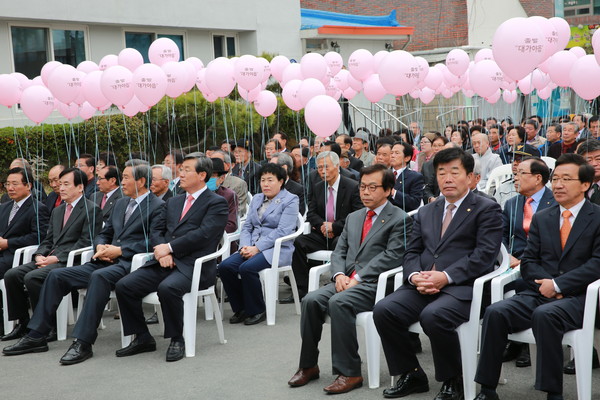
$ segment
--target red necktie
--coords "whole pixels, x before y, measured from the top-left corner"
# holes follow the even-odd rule
[[[58,195],[54,205],[55,208],[59,206],[62,202],[61,196],[59,195]]]
[[[398,172],[395,170],[394,169],[394,174],[395,182],[397,180],[398,176]]]
[[[72,212],[73,207],[71,204],[67,204],[63,220],[63,229],[66,224]]]
[[[107,201],[107,194],[105,193],[102,198],[100,208],[102,209],[104,208]]]
[[[523,215],[523,231],[524,229],[526,235],[528,236],[529,231],[532,220],[533,214],[533,209],[531,205],[533,198],[529,197],[526,201],[524,206]]]
[[[376,215],[375,211],[369,210],[366,215],[362,230],[361,243],[362,243],[368,234],[372,226],[372,217]]]
[[[192,195],[188,195],[186,203],[180,218],[180,222],[182,220],[187,213],[191,207],[194,200],[194,198]]]
[[[562,212],[563,220],[564,218],[563,223],[560,229],[560,232],[561,244],[563,251],[571,230],[571,224],[569,219],[572,215],[572,213],[568,210],[566,210]]]

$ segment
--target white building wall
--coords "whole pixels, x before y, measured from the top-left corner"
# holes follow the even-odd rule
[[[486,47],[491,46],[494,33],[501,23],[509,19],[517,17],[528,17],[519,0],[467,0],[468,26],[468,34],[469,46],[477,46]]]

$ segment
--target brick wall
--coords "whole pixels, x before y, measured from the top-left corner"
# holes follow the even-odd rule
[[[467,8],[465,0],[431,0],[427,2],[420,0],[408,0],[404,1],[392,0],[301,0],[301,7],[311,9],[361,15],[384,15],[396,8],[398,22],[402,25],[415,27],[411,43],[405,50],[409,51],[428,50],[443,47],[456,47],[468,44]],[[403,45],[405,41],[399,41],[394,44],[398,48]]]
[[[554,16],[554,1],[526,0],[519,0],[522,6],[528,16],[540,16],[550,18]]]

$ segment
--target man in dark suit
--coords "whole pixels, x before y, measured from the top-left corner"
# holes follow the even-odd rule
[[[341,158],[341,148],[337,143],[333,142],[325,142],[321,148],[321,152],[330,151],[336,154],[338,158]],[[309,199],[311,196],[310,192],[311,192],[317,182],[321,182],[323,180],[318,178],[321,176],[317,169],[310,171],[309,180],[310,183],[309,188],[308,195]],[[347,169],[343,168],[339,168],[339,173],[341,176],[355,180],[357,182],[354,175]]]
[[[117,350],[116,357],[123,357],[156,350],[156,342],[149,332],[144,318],[141,301],[144,296],[156,291],[160,300],[165,324],[164,338],[172,338],[167,352],[166,361],[176,361],[182,359],[185,353],[185,345],[183,335],[183,301],[182,296],[190,290],[195,260],[200,257],[213,253],[216,249],[220,241],[227,223],[228,207],[225,199],[209,190],[206,185],[212,173],[211,160],[204,156],[198,157],[188,156],[184,160],[179,174],[181,185],[187,194],[174,197],[168,200],[153,229],[154,258],[139,269],[120,280],[116,285],[116,292],[125,335],[137,335],[128,347]],[[214,284],[216,277],[216,261],[203,264],[199,288],[205,288]]]
[[[284,188],[289,192],[298,196],[299,200],[299,210],[300,214],[304,215],[306,208],[304,192],[303,186],[289,178],[289,174],[292,172],[294,165],[293,166],[294,160],[290,155],[286,153],[274,153],[271,158],[269,162],[279,165],[284,168],[287,174],[287,179]]]
[[[313,189],[309,198],[307,220],[311,226],[311,233],[299,236],[294,243],[295,248],[292,260],[292,268],[301,298],[305,295],[308,289],[308,277],[311,266],[306,254],[320,250],[333,250],[342,231],[347,217],[352,212],[362,208],[357,181],[341,176],[339,172],[339,157],[333,152],[327,151],[320,153],[317,159],[318,171],[321,177],[317,182],[313,183]],[[281,303],[293,302],[293,297],[281,299]]]
[[[252,140],[250,137],[248,140],[240,139],[237,143],[233,155],[234,153],[236,163],[232,170],[232,175],[236,176],[242,179],[247,183],[249,192],[254,195],[260,191],[260,186],[257,177],[260,167],[260,165],[253,160],[253,151]]]
[[[169,198],[173,197],[173,192],[169,188],[169,183],[171,179],[172,175],[171,169],[164,165],[160,164],[152,165],[152,183],[150,189],[154,194],[155,196],[164,201],[168,200]]]
[[[600,140],[592,139],[586,141],[579,146],[576,153],[583,156],[587,163],[591,165],[594,169],[594,178],[593,183],[585,196],[594,204],[600,205]]]
[[[87,182],[85,186],[84,196],[89,199],[98,191],[97,185],[96,175],[96,161],[94,157],[90,154],[80,154],[78,159],[76,161],[75,167],[83,171],[87,178]]]
[[[212,166],[212,177],[207,183],[208,188],[217,194],[223,197],[227,200],[229,213],[228,214],[228,221],[224,232],[231,233],[238,231],[238,202],[234,191],[223,186],[223,183],[227,174],[223,161],[219,158],[211,158]]]
[[[362,169],[360,184],[360,196],[365,207],[349,215],[331,259],[332,269],[332,283],[306,295],[302,302],[301,329],[302,342],[299,368],[288,384],[293,387],[302,386],[319,377],[318,358],[318,344],[320,340],[325,317],[328,313],[331,318],[331,339],[333,366],[333,373],[338,375],[335,381],[324,389],[328,394],[344,393],[362,386],[361,361],[358,351],[358,345],[356,333],[356,315],[361,312],[370,311],[374,304],[379,276],[382,272],[401,265],[407,236],[413,223],[405,212],[394,206],[387,200],[394,185],[393,173],[383,165],[377,164]]]
[[[172,175],[172,180],[170,180],[168,188],[171,192],[171,196],[175,196],[186,192],[180,187],[180,183],[178,173],[184,159],[185,155],[184,151],[172,149],[169,153],[165,155],[163,162],[166,167],[170,168]]]
[[[123,192],[127,197],[119,199],[114,206],[114,210],[101,233],[94,240],[95,253],[91,262],[70,268],[58,269],[51,271],[42,289],[39,303],[28,326],[29,332],[14,345],[6,347],[2,352],[6,355],[17,355],[48,350],[46,337],[52,328],[53,319],[62,298],[73,290],[87,288],[86,301],[78,306],[83,307],[73,331],[72,336],[76,339],[60,360],[61,364],[68,365],[79,363],[93,356],[92,347],[97,337],[97,328],[101,321],[104,308],[110,297],[110,293],[116,282],[129,272],[132,258],[135,254],[150,251],[149,235],[152,223],[161,211],[164,203],[148,190],[151,173],[147,164],[132,160],[127,163],[123,175]]]
[[[48,173],[49,186],[51,187],[52,191],[48,195],[44,203],[50,213],[54,208],[59,206],[62,202],[60,195],[59,175],[65,168],[63,165],[59,164],[51,168]]]
[[[501,369],[501,358],[508,334],[532,328],[538,348],[535,389],[546,392],[549,400],[562,399],[563,359],[562,338],[567,331],[581,328],[582,324],[587,285],[600,278],[600,209],[584,197],[593,181],[594,171],[580,155],[564,154],[557,160],[552,179],[552,184],[556,205],[534,214],[529,232],[528,242],[521,261],[521,272],[526,288],[512,297],[489,306],[484,314],[481,338],[481,352],[475,381],[483,385],[477,400],[498,399],[496,389]]]
[[[437,172],[438,184],[444,197],[419,209],[414,221],[411,237],[404,256],[403,271],[404,282],[400,288],[379,302],[374,309],[374,321],[382,341],[390,375],[400,375],[399,381],[392,388],[384,390],[384,397],[402,397],[412,393],[429,391],[428,379],[418,362],[414,348],[409,344],[408,326],[419,321],[430,340],[433,354],[436,380],[444,383],[435,399],[440,400],[462,399],[463,388],[459,339],[455,329],[469,319],[474,280],[491,271],[500,247],[502,235],[501,209],[498,204],[475,194],[469,190],[474,162],[472,156],[457,148],[441,150],[434,158],[434,168]]]
[[[423,195],[424,180],[421,174],[406,168],[413,156],[414,150],[413,146],[405,142],[398,142],[393,145],[390,160],[392,169],[395,179],[395,184],[391,194],[390,202],[408,212],[415,210],[420,206]]]
[[[0,205],[0,280],[3,276],[12,267],[14,252],[19,248],[40,243],[46,236],[50,212],[46,207],[31,196],[33,175],[29,168],[14,168],[9,170],[5,185],[8,195],[12,201]]]
[[[123,196],[120,188],[121,174],[115,166],[105,166],[97,171],[97,181],[98,191],[92,195],[91,199],[102,211],[102,216],[104,223],[109,219],[115,203],[119,199]]]
[[[8,301],[8,311],[10,320],[19,320],[12,332],[2,337],[2,341],[17,339],[24,335],[29,321],[28,298],[33,310],[37,305],[43,283],[52,269],[65,267],[69,252],[75,249],[89,246],[98,232],[101,230],[102,222],[101,210],[91,201],[84,197],[84,189],[87,178],[83,172],[75,167],[63,170],[59,176],[61,197],[65,202],[53,210],[46,238],[41,243],[34,257],[34,261],[9,270],[4,277]]]

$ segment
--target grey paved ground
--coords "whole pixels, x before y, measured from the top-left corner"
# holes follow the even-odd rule
[[[199,310],[196,357],[167,364],[164,359],[168,341],[161,338],[161,328],[156,325],[150,327],[158,341],[158,351],[127,358],[116,358],[113,352],[120,347],[119,323],[112,318],[114,312],[107,312],[105,317],[106,329],[100,332],[93,358],[81,364],[67,367],[59,365],[58,361],[69,345],[71,341],[50,343],[50,352],[13,357],[0,356],[0,399],[83,399],[87,400],[148,399],[324,399],[328,396],[321,389],[332,382],[329,331],[329,326],[325,327],[322,344],[321,379],[301,388],[290,389],[286,383],[296,369],[300,345],[299,316],[294,313],[293,305],[277,305],[277,324],[273,327],[262,324],[257,326],[229,325],[227,320],[232,313],[226,303],[225,310],[225,333],[228,344],[219,344],[214,321],[203,320],[203,310]],[[544,395],[534,390],[531,368],[518,369],[511,363],[507,363],[505,369],[509,384],[498,387],[501,399],[545,399]],[[420,359],[430,378],[431,392],[408,397],[414,399],[433,399],[440,385],[432,381],[433,374],[430,347],[426,338],[422,338],[424,351]],[[350,393],[336,396],[335,399],[382,399],[381,389],[368,389],[365,381],[365,386]],[[574,376],[565,376],[565,399],[577,399]],[[600,369],[593,373],[593,398],[600,399]],[[389,384],[390,379],[382,358],[381,385]],[[363,365],[363,373],[366,379],[366,365]],[[282,295],[287,295],[287,290],[282,287]],[[11,343],[2,341],[3,346]]]

